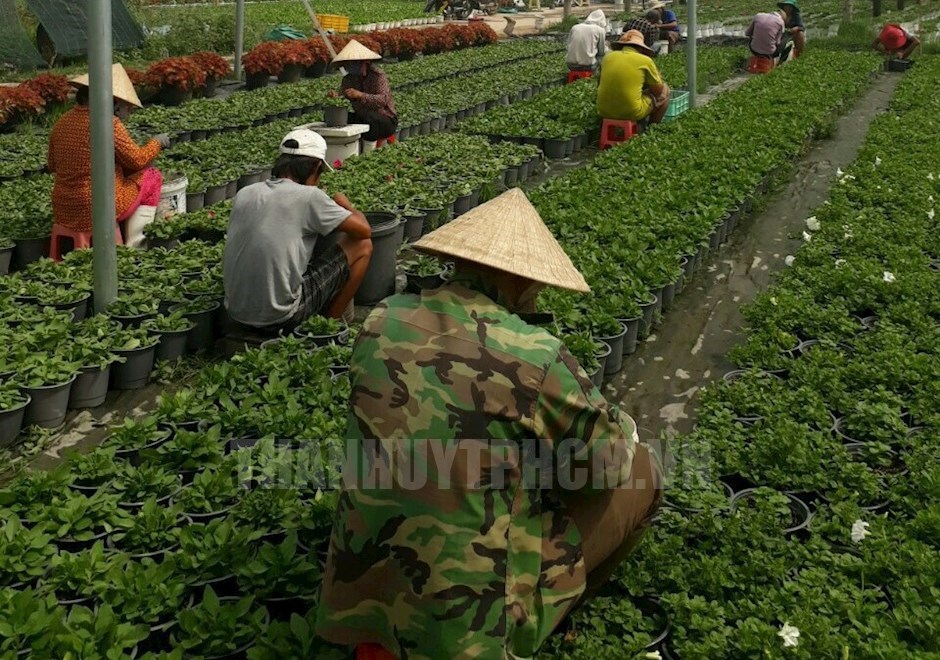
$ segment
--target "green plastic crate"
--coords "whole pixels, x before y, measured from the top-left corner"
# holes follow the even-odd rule
[[[665,117],[666,122],[671,121],[687,111],[689,108],[689,91],[680,91],[672,94],[668,108]]]

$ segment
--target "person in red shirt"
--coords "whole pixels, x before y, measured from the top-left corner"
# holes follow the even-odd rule
[[[881,31],[879,35],[872,44],[875,50],[893,58],[907,59],[913,51],[920,43],[919,39],[914,35],[897,24],[887,24]]]
[[[355,40],[351,40],[347,45],[333,60],[332,64],[344,64],[348,72],[342,80],[340,94],[349,100],[354,111],[349,119],[350,123],[369,124],[370,130],[361,138],[366,142],[374,142],[394,135],[398,127],[398,119],[387,75],[372,62],[383,59],[380,55],[367,48]]]

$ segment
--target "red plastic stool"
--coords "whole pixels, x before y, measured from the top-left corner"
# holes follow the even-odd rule
[[[621,143],[637,135],[638,135],[638,127],[636,122],[631,120],[618,120],[604,119],[602,123],[601,132],[600,149],[603,150]]]
[[[90,248],[92,245],[92,231],[82,232],[71,230],[57,223],[52,226],[50,251],[49,253],[51,258],[56,261],[61,261],[60,244],[61,238],[68,238],[72,239],[73,245],[73,249],[79,249]],[[120,226],[116,221],[115,226],[115,245],[123,245],[123,240]]]
[[[774,63],[772,59],[754,55],[750,59],[748,69],[749,72],[753,74],[762,74],[769,73],[774,67]]]
[[[379,644],[369,643],[357,645],[356,654],[356,660],[397,660],[394,655]]]
[[[394,133],[386,138],[381,139],[377,140],[375,148],[378,149],[389,144],[393,144],[397,143],[397,139]]]
[[[589,78],[594,74],[590,71],[569,71],[567,80],[567,84],[570,84],[575,81],[580,79]]]

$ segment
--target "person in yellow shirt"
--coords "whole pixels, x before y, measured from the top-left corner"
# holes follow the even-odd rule
[[[599,115],[605,119],[642,121],[647,119],[651,123],[658,123],[662,121],[669,105],[670,89],[664,81],[652,59],[653,50],[646,45],[642,33],[636,30],[628,30],[614,46],[615,50],[604,57],[598,87],[597,110]]]

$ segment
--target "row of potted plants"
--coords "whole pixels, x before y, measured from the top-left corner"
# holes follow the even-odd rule
[[[0,132],[8,130],[18,123],[37,117],[48,110],[66,103],[71,92],[71,88],[66,77],[54,74],[44,73],[14,86],[0,86]]]
[[[875,119],[854,164],[838,174],[830,198],[807,219],[807,238],[789,269],[747,310],[747,339],[730,356],[744,368],[707,387],[694,432],[668,443],[674,477],[665,494],[668,505],[635,555],[617,572],[617,588],[630,595],[657,593],[673,624],[663,657],[829,657],[861,650],[875,657],[920,657],[936,649],[937,623],[931,611],[940,557],[933,531],[940,522],[935,495],[940,455],[940,420],[933,387],[940,365],[937,344],[936,264],[940,248],[935,236],[934,210],[940,195],[940,101],[930,91],[940,71],[940,62],[923,62],[899,84],[889,110]],[[733,511],[726,492],[732,482],[736,488],[756,484],[775,502],[779,524],[748,525]],[[813,513],[806,533],[788,535],[780,526],[792,523],[794,500]],[[592,657],[606,656],[619,647],[605,638]]]

